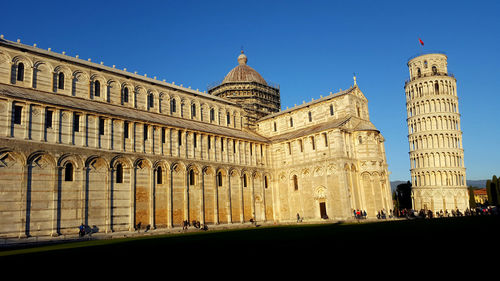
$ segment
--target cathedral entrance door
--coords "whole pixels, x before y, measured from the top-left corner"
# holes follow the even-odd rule
[[[320,210],[320,214],[321,218],[325,219],[328,218],[326,210],[326,203],[324,202],[320,202],[319,204]]]

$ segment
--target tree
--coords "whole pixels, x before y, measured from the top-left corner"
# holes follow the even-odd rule
[[[478,188],[476,187],[470,186],[468,187],[469,195],[469,207],[472,209],[476,208],[476,204],[474,194],[474,190]]]
[[[411,193],[411,189],[412,185],[408,180],[407,183],[401,184],[398,185],[396,189],[396,197],[397,205],[400,210],[405,209],[411,209],[412,207]]]
[[[495,176],[494,174],[491,180],[487,180],[486,184],[486,188],[488,197],[489,204],[495,206],[499,206],[500,204],[499,200],[500,190],[500,179]]]

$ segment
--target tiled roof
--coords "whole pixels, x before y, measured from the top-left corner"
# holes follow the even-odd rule
[[[487,195],[487,193],[486,188],[482,188],[484,189],[474,189],[473,191],[474,195]]]
[[[23,88],[4,84],[0,84],[0,94],[2,95],[40,103],[69,108],[79,111],[84,111],[98,114],[115,116],[132,121],[138,121],[154,123],[161,125],[214,134],[228,137],[237,138],[261,142],[269,142],[268,139],[249,130],[240,130],[223,126],[219,126],[204,122],[175,117],[153,112],[148,112],[116,105],[74,97],[67,96],[28,88]]]
[[[276,117],[299,109],[303,108],[334,98],[348,93],[352,91],[356,86],[354,86],[350,88],[336,93],[333,93],[329,95],[316,100],[311,101],[282,111],[268,115],[258,120],[259,121],[261,121]]]
[[[309,135],[329,129],[342,127],[345,124],[351,119],[351,117],[343,118],[331,121],[325,122],[311,126],[305,128],[300,130],[295,130],[291,132],[286,133],[271,137],[270,140],[273,142],[279,142],[288,140],[305,136]]]

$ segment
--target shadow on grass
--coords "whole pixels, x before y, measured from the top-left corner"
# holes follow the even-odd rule
[[[431,257],[438,253],[449,255],[464,255],[464,249],[467,250],[467,242],[494,231],[500,221],[499,217],[494,216],[474,217],[446,218],[427,220],[382,221],[373,223],[349,223],[278,226],[219,231],[197,232],[108,240],[98,240],[68,243],[15,250],[0,251],[0,261],[35,263],[47,261],[59,263],[89,261],[96,263],[104,263],[124,261],[136,264],[146,264],[157,263],[172,266],[196,266],[200,263],[217,267],[233,265],[238,266],[263,263],[268,264],[279,260],[292,264],[297,261],[304,262],[317,260],[328,261],[340,257],[347,260],[373,258],[394,258],[399,256],[416,257]]]

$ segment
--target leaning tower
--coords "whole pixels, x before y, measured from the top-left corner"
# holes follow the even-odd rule
[[[460,127],[460,118],[455,77],[447,71],[447,56],[440,53],[430,53],[411,58],[408,62],[410,77],[405,83],[409,148],[412,187],[413,207],[417,211],[423,209],[437,212],[441,211],[450,213],[458,208],[462,213],[468,206],[468,195],[466,183],[464,160],[464,151],[462,145],[462,133]]]

